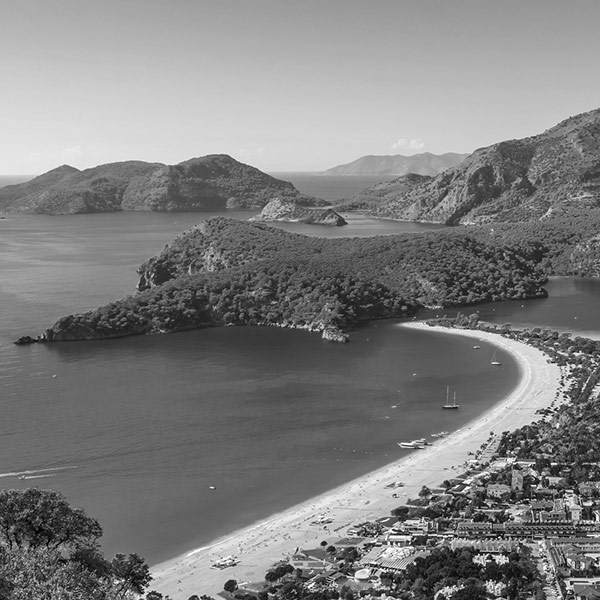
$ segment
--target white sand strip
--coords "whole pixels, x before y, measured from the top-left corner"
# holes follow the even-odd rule
[[[479,417],[447,437],[438,440],[426,449],[413,451],[409,456],[273,516],[265,521],[237,531],[206,546],[152,567],[153,581],[149,587],[175,598],[186,598],[193,594],[218,594],[228,579],[236,579],[238,583],[262,580],[266,572],[273,563],[286,557],[298,547],[318,547],[321,541],[328,541],[343,536],[346,526],[388,515],[408,497],[416,497],[422,486],[435,487],[462,471],[462,466],[470,457],[468,453],[476,451],[489,437],[492,430],[498,435],[536,420],[535,410],[550,406],[559,388],[560,369],[556,364],[549,363],[542,352],[528,345],[493,334],[477,331],[431,328],[421,323],[408,323],[401,326],[478,338],[493,344],[510,353],[518,362],[521,372],[520,382],[511,394]],[[236,566],[221,570],[209,568],[214,560],[229,555],[237,557],[240,561]],[[309,524],[321,514],[334,520],[326,526]],[[401,480],[407,485],[396,490],[386,489],[385,485]],[[399,498],[391,498],[394,491]]]

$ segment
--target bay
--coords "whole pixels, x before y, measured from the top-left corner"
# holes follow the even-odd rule
[[[0,221],[0,371],[2,418],[0,425],[0,470],[3,487],[41,486],[61,490],[73,505],[82,507],[104,525],[103,546],[107,553],[136,551],[153,563],[200,545],[405,455],[396,442],[459,427],[502,398],[514,385],[519,370],[509,356],[502,356],[502,369],[489,369],[490,347],[474,351],[468,341],[449,336],[403,330],[392,321],[367,324],[354,332],[348,345],[326,344],[316,334],[272,328],[225,328],[117,340],[17,347],[11,342],[22,334],[37,334],[63,314],[87,310],[135,291],[137,266],[183,230],[209,215],[123,213],[61,217],[11,215]],[[476,307],[503,321],[534,323],[536,313],[549,325],[565,321],[566,307],[577,304],[578,319],[584,327],[599,328],[595,320],[598,282],[566,279],[556,282],[558,293],[546,300],[522,304],[540,307],[539,313],[518,302]],[[355,224],[355,235],[406,231],[405,225],[382,220]],[[440,410],[447,384],[457,390],[461,411]],[[338,235],[338,230],[314,228],[315,235]],[[253,213],[227,214],[244,219]]]

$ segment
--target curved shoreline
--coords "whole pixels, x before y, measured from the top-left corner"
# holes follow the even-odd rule
[[[265,573],[273,563],[290,555],[296,547],[318,547],[321,541],[342,537],[348,526],[387,515],[409,497],[416,497],[421,486],[435,487],[460,472],[460,466],[489,438],[491,430],[498,434],[506,430],[511,430],[535,420],[535,411],[553,403],[559,386],[560,370],[556,364],[548,363],[544,354],[531,346],[487,332],[430,327],[422,323],[404,323],[399,326],[483,339],[510,353],[519,365],[521,376],[516,388],[503,400],[447,437],[437,440],[434,444],[323,494],[276,514],[262,522],[256,523],[218,539],[212,543],[156,565],[152,569],[153,581],[149,587],[172,596],[219,593],[227,579],[236,579],[238,583],[262,580]],[[237,565],[222,571],[209,568],[218,557],[235,555],[240,561]],[[397,498],[392,498],[392,491],[384,486],[398,480],[405,482]],[[316,517],[326,515],[333,522],[324,527],[310,524]]]

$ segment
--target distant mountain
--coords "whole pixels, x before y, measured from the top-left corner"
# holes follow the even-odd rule
[[[574,210],[587,210],[600,206],[600,109],[569,118],[541,134],[519,140],[505,141],[477,150],[458,165],[434,177],[427,177],[420,180],[401,178],[366,189],[345,203],[345,207],[367,205],[372,215],[382,217],[444,223],[452,225],[507,221],[516,222],[546,218]]]
[[[389,176],[400,176],[412,173],[422,175],[434,176],[451,167],[458,165],[468,154],[447,153],[440,155],[435,155],[427,152],[411,156],[395,155],[384,155],[380,156],[372,155],[363,156],[347,164],[340,165],[326,170],[322,174],[331,175]]]
[[[325,205],[325,201],[301,194],[292,184],[275,178],[225,155],[211,155],[185,161],[173,166],[139,161],[131,161],[107,164],[81,171],[68,165],[59,167],[24,183],[0,188],[0,211],[53,214],[87,213],[117,211],[198,211],[231,208],[261,208],[275,198],[284,198],[302,205]]]

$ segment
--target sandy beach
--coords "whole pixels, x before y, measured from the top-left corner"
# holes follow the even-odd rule
[[[520,366],[521,377],[517,386],[508,397],[480,416],[445,438],[439,439],[425,449],[412,452],[409,456],[275,515],[264,521],[233,533],[208,545],[154,566],[152,570],[153,580],[149,587],[168,595],[175,600],[186,599],[193,594],[216,595],[228,579],[235,579],[239,583],[262,580],[265,573],[273,563],[286,558],[297,548],[317,548],[321,541],[333,542],[344,535],[350,525],[388,515],[392,509],[403,504],[407,497],[416,497],[422,486],[435,487],[462,471],[465,463],[493,432],[497,435],[536,420],[536,410],[552,405],[559,387],[560,370],[557,365],[550,363],[542,352],[528,345],[485,332],[428,327],[421,323],[409,323],[401,326],[472,337],[490,342],[512,354]],[[221,570],[210,568],[213,562],[224,556],[235,556],[240,562],[235,566]],[[320,515],[333,520],[327,525],[310,525]],[[405,487],[394,490],[384,487],[395,481],[404,481]],[[394,491],[399,497],[392,498]]]

